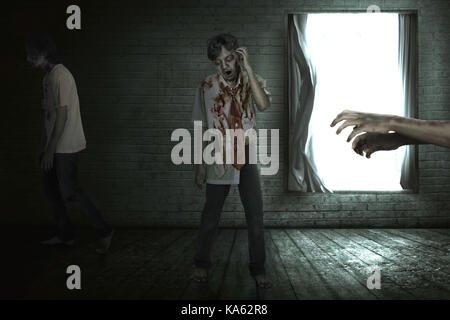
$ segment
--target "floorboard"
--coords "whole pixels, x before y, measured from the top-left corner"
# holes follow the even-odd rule
[[[320,249],[332,256],[335,261],[355,278],[359,282],[364,286],[367,286],[367,279],[369,275],[368,269],[369,264],[359,258],[359,256],[349,252],[335,242],[333,238],[330,238],[326,231],[320,230],[314,230],[308,233],[308,237],[310,237]],[[414,296],[399,285],[388,278],[383,276],[382,285],[383,290],[370,290],[375,295],[377,299],[414,299]]]
[[[209,272],[209,281],[205,283],[199,283],[194,281],[190,281],[187,287],[182,293],[181,299],[194,300],[209,300],[218,299],[220,290],[222,286],[226,270],[228,266],[229,258],[234,247],[236,238],[237,231],[233,229],[221,229],[219,232],[212,250],[212,266]],[[185,276],[191,276],[193,270],[189,270],[189,273]]]
[[[6,257],[0,266],[0,272],[3,276],[0,297],[4,299],[109,299],[242,300],[373,299],[450,299],[450,229],[267,229],[265,233],[266,253],[266,272],[273,285],[268,289],[258,289],[248,271],[248,241],[246,229],[220,229],[214,242],[212,253],[212,265],[207,283],[201,284],[189,279],[194,269],[193,259],[196,249],[197,229],[169,229],[122,228],[116,231],[110,251],[105,257],[95,254],[96,241],[95,236],[90,230],[80,230],[77,244],[72,247],[45,247],[38,244],[50,231],[45,229],[18,229],[2,227],[0,237],[1,249]],[[81,267],[82,290],[68,290],[66,286],[67,275],[66,270],[69,265],[77,265]],[[381,278],[381,289],[368,289],[369,266],[379,266]],[[8,246],[8,240],[20,232],[26,235],[15,242],[13,246]]]
[[[329,232],[340,236],[340,241],[356,253],[366,258],[368,263],[377,266],[382,270],[382,274],[392,279],[397,283],[399,283],[416,297],[423,297],[429,299],[446,299],[450,298],[448,288],[444,285],[442,285],[434,280],[432,275],[427,273],[424,260],[417,259],[406,256],[397,250],[382,245],[366,237],[363,237],[357,234],[358,230],[346,230],[336,229]]]
[[[229,258],[229,262],[224,276],[222,285],[218,295],[218,299],[225,300],[244,300],[251,299],[253,300],[258,299],[256,287],[254,280],[250,276],[248,268],[248,251],[247,230],[243,229],[238,229],[236,233],[236,240],[231,254]]]
[[[295,242],[293,242],[291,237],[289,237],[286,231],[283,230],[279,232],[272,233],[272,238],[274,243],[278,250],[282,264],[293,286],[297,299],[337,299],[338,297],[335,291],[315,268],[313,264],[307,259]]]
[[[347,270],[334,261],[334,259],[326,252],[320,249],[308,236],[309,230],[288,230],[287,232],[293,241],[297,245],[316,271],[321,275],[323,281],[326,281],[327,285],[334,290],[337,299],[375,299],[374,295],[368,290],[366,286],[357,281]]]

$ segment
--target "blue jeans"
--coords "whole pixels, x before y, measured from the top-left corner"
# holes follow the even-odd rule
[[[265,264],[265,249],[262,194],[260,184],[259,174],[257,164],[249,164],[248,157],[248,146],[246,146],[246,164],[241,168],[240,173],[239,193],[244,208],[248,231],[249,259],[249,271],[252,276],[260,275],[265,273],[264,262]],[[221,212],[226,198],[230,189],[230,185],[206,184],[206,202],[202,211],[201,222],[197,242],[197,251],[194,259],[196,267],[208,269],[211,265],[211,261],[210,254],[212,245],[216,235]]]
[[[112,231],[111,227],[105,223],[99,210],[94,205],[90,199],[84,193],[80,187],[77,180],[77,171],[78,153],[54,153],[53,167],[48,171],[43,173],[43,179],[44,191],[46,196],[52,205],[58,229],[58,237],[65,242],[74,239],[74,232],[67,213],[66,203],[70,201],[76,203],[88,222],[96,231],[100,237],[104,237],[110,235]]]

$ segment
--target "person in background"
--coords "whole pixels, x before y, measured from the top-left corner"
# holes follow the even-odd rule
[[[27,39],[26,46],[27,61],[35,68],[42,70],[45,74],[43,80],[44,99],[42,104],[43,114],[41,140],[37,157],[38,165],[42,171],[44,191],[46,196],[52,205],[57,224],[57,235],[41,243],[45,245],[74,245],[74,233],[68,217],[66,205],[68,201],[76,202],[89,223],[96,231],[99,237],[99,247],[95,250],[100,254],[105,254],[109,249],[114,231],[103,219],[102,215],[89,198],[82,190],[78,184],[77,177],[78,153],[86,148],[86,143],[82,123],[76,84],[72,74],[61,62],[58,56],[56,46],[48,35],[34,35]]]

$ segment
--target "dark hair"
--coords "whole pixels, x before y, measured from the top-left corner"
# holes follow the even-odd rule
[[[207,55],[210,60],[213,61],[218,57],[221,51],[221,47],[224,46],[227,50],[231,50],[236,49],[239,47],[237,38],[231,34],[227,34],[223,33],[225,34],[220,34],[212,38],[207,41]]]
[[[36,34],[29,37],[26,41],[26,47],[27,51],[32,53],[39,54],[44,54],[48,61],[54,64],[60,63],[60,59],[57,52],[56,46],[54,42],[48,35],[44,34]]]

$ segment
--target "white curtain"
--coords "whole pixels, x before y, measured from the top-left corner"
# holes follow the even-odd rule
[[[402,81],[402,99],[405,117],[416,117],[417,104],[416,95],[417,90],[416,86],[417,70],[417,16],[414,14],[399,14],[399,65]],[[402,166],[401,179],[400,183],[403,189],[411,189],[417,191],[418,187],[418,183],[416,145],[411,145],[406,147],[405,155]]]
[[[289,94],[288,98],[289,108],[289,159],[288,190],[306,192],[330,192],[324,185],[322,179],[319,177],[310,148],[311,144],[308,138],[309,124],[314,104],[315,89],[316,83],[316,73],[308,54],[305,36],[305,30],[307,19],[307,14],[301,14],[297,15],[288,15],[288,89]]]

